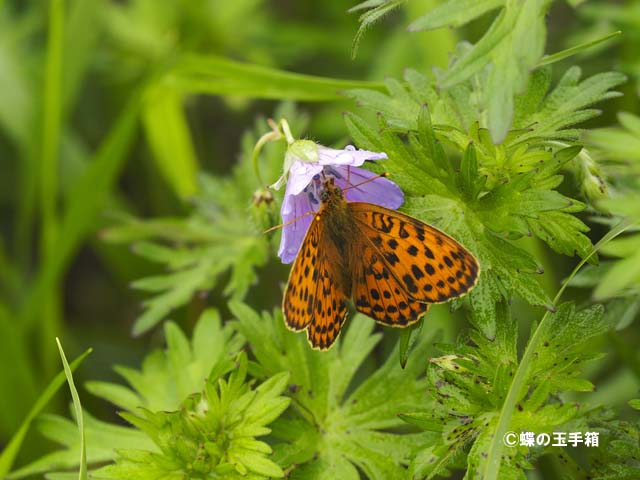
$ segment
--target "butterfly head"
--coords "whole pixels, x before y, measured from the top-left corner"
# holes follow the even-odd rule
[[[341,188],[335,185],[334,179],[333,177],[329,177],[324,180],[324,185],[320,195],[321,202],[324,204],[330,203],[336,200],[343,200],[343,193]]]

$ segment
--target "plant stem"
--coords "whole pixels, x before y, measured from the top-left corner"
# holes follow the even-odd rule
[[[531,360],[538,345],[543,326],[553,312],[547,311],[544,315],[530,339],[519,364],[502,407],[495,433],[492,438],[488,454],[488,460],[485,465],[486,470],[480,477],[489,480],[495,480],[499,478],[499,474],[503,447],[503,438],[509,427],[512,415],[526,379],[528,373]],[[570,281],[580,269],[600,248],[632,226],[632,221],[625,219],[613,228],[594,246],[590,253],[581,260],[561,286],[553,301],[553,306],[557,306],[559,300]]]

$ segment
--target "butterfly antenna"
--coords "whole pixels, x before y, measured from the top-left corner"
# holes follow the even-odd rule
[[[344,191],[342,192],[355,188],[357,188],[365,184],[375,180],[379,178],[385,178],[389,176],[389,172],[384,172],[382,173],[377,175],[361,182],[357,184],[348,186],[342,190]],[[347,179],[347,184],[349,184],[349,182]]]
[[[296,222],[302,218],[306,216],[311,214],[315,214],[316,212],[312,210],[309,211],[285,223],[274,226],[264,231],[263,234],[266,234],[270,232],[289,225]]]

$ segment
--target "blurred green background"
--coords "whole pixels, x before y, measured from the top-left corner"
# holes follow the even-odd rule
[[[365,85],[375,87],[387,76],[400,77],[407,66],[420,70],[446,67],[449,55],[460,40],[476,41],[492,23],[489,15],[463,28],[408,34],[405,28],[410,21],[437,4],[438,0],[412,0],[365,34],[356,59],[351,59],[351,45],[358,26],[358,16],[345,11],[354,5],[340,0],[319,2],[295,0],[55,0],[47,1],[0,0],[0,207],[2,218],[0,245],[0,446],[8,441],[45,385],[61,369],[54,337],[63,337],[69,359],[91,345],[95,351],[77,375],[77,385],[89,378],[115,380],[112,364],[137,365],[150,347],[163,343],[159,328],[136,338],[131,333],[146,294],[131,289],[131,282],[163,270],[132,252],[125,243],[109,242],[104,230],[127,218],[181,217],[193,210],[193,198],[200,192],[199,173],[227,176],[243,151],[243,136],[259,118],[273,116],[281,100],[294,101],[309,121],[305,135],[329,146],[347,141],[341,113],[357,106],[334,92],[346,87]],[[575,9],[566,2],[555,2],[550,14],[547,52],[551,53],[622,28],[623,35],[564,63],[581,65],[586,75],[617,69],[630,75],[622,97],[602,105],[605,114],[587,124],[590,128],[614,124],[617,110],[639,113],[638,80],[640,73],[640,2],[592,2]],[[206,304],[225,309],[225,296],[218,286],[208,297],[196,296],[186,306],[169,315],[188,330]],[[276,291],[287,270],[272,255],[260,277]],[[555,265],[549,258],[549,291],[553,291],[572,264],[567,258]],[[21,462],[34,458],[48,448],[35,434],[21,454]],[[279,304],[279,296],[252,291],[254,305],[270,307]],[[88,396],[84,401],[91,412],[113,417],[112,409]],[[303,88],[282,70],[309,75]],[[52,411],[65,411],[63,395],[48,407]],[[603,233],[595,229],[593,241]],[[638,338],[632,332],[629,346]]]

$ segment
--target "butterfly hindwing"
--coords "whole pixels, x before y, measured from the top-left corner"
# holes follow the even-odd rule
[[[339,283],[335,272],[333,268],[334,264],[330,260],[330,256],[326,255],[321,257],[318,282],[316,286],[315,305],[312,322],[308,325],[307,335],[310,343],[314,349],[326,350],[330,348],[337,338],[347,315],[347,295]]]
[[[318,257],[319,236],[321,227],[320,222],[314,221],[309,228],[291,270],[283,301],[283,312],[287,327],[295,331],[300,331],[306,328],[311,321],[315,297],[315,282],[311,279],[316,268]]]
[[[479,272],[479,266],[475,257],[455,240],[437,229],[407,215],[368,203],[350,202],[348,206],[361,235],[367,238],[378,255],[392,275],[410,298],[417,302],[438,303],[463,295],[475,285]]]
[[[404,288],[392,274],[380,254],[367,239],[363,238],[361,242],[356,243],[351,257],[358,259],[358,265],[353,265],[354,273],[352,291],[354,302],[357,310],[386,325],[400,327],[405,327],[417,321],[428,310],[428,304],[415,301],[409,297]]]
[[[326,350],[334,343],[338,336],[347,314],[347,293],[337,271],[340,265],[336,261],[335,245],[323,237],[323,225],[317,217],[310,226],[294,263],[284,297],[283,308],[286,324],[291,330],[298,331],[306,328],[309,341],[314,349]]]

